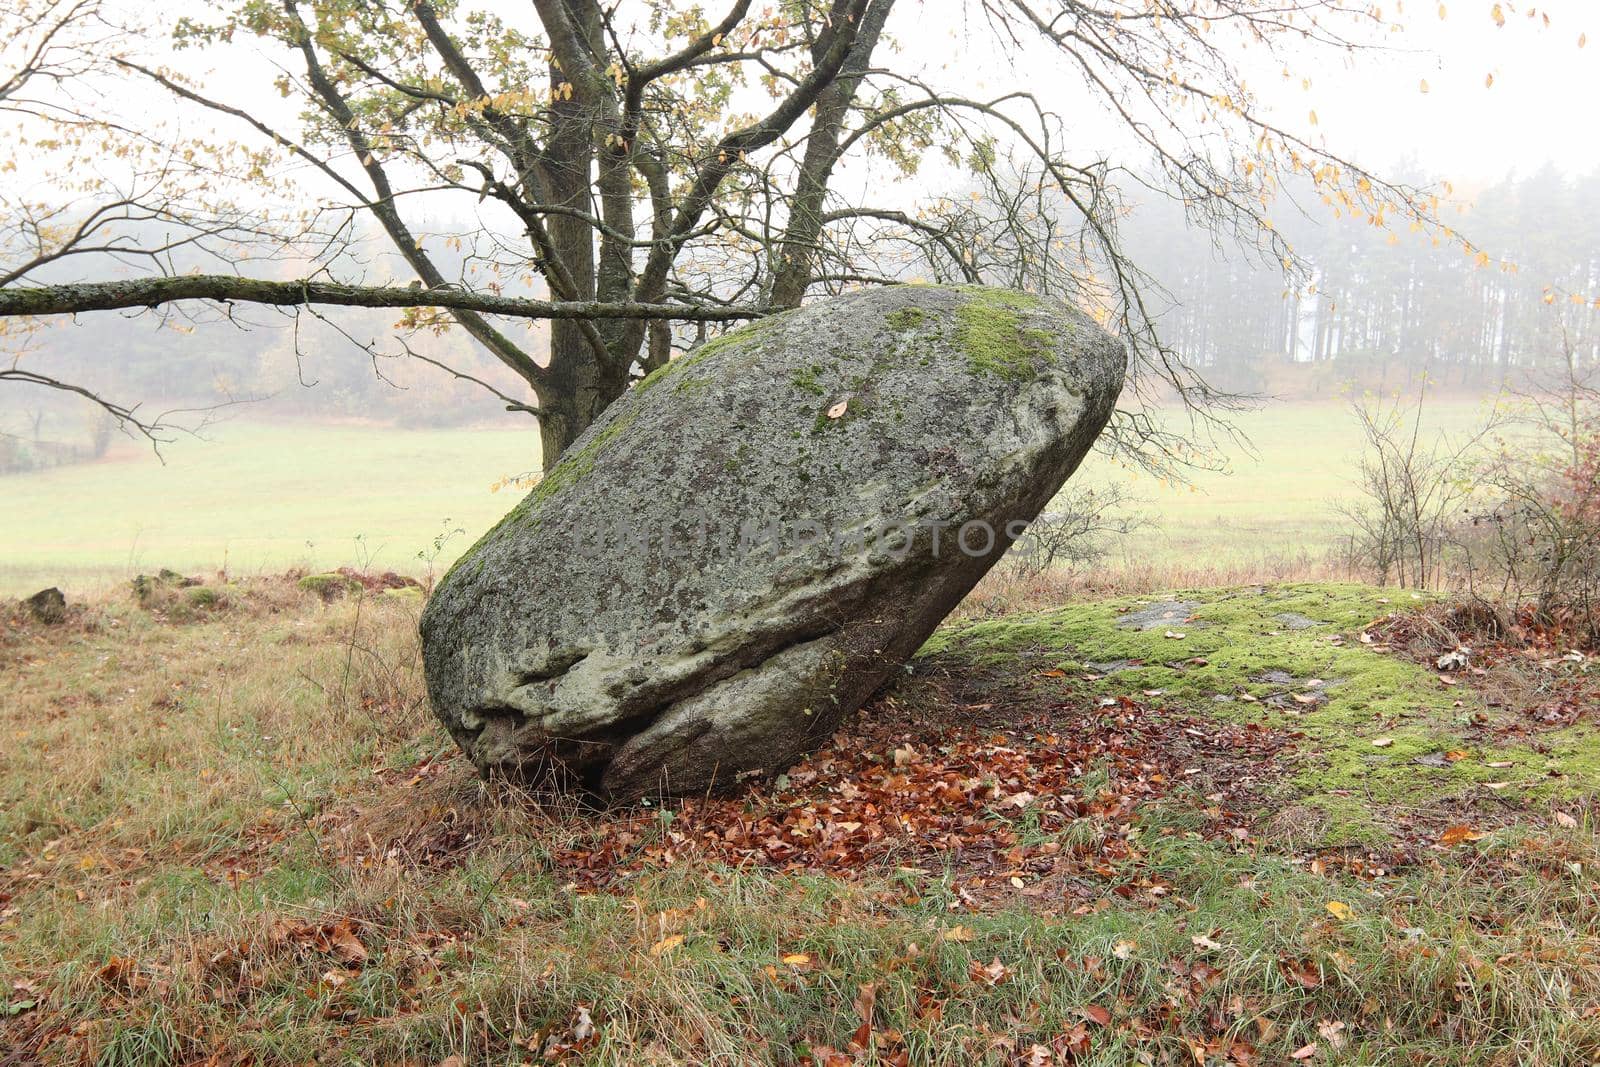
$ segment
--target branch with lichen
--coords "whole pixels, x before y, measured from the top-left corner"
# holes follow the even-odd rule
[[[320,280],[273,281],[222,275],[188,275],[0,289],[0,317],[58,315],[92,311],[152,307],[180,301],[201,300],[283,306],[321,305],[375,308],[440,308],[531,319],[615,319],[726,322],[759,318],[765,311],[754,307],[631,302],[553,301],[475,292],[454,287],[418,288],[349,285]]]

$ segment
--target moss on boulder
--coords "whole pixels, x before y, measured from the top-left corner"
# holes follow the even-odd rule
[[[959,339],[974,372],[1016,379],[1030,378],[1047,364],[1052,338],[1050,332],[1026,325],[1023,313],[1040,307],[1039,297],[1013,291],[973,287],[965,290],[969,297],[958,311]]]

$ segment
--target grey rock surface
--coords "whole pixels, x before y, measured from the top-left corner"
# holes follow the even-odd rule
[[[790,766],[885,684],[1070,476],[1108,420],[1124,378],[1123,346],[1076,309],[1005,290],[914,286],[869,290],[787,312],[716,339],[652,375],[611,406],[518,506],[464,555],[435,591],[421,618],[425,669],[432,708],[481,772],[527,779],[558,769],[614,800],[698,792]]]
[[[1116,624],[1123,628],[1145,631],[1182,626],[1194,626],[1193,613],[1201,605],[1192,601],[1162,601],[1124,614],[1118,618]]]

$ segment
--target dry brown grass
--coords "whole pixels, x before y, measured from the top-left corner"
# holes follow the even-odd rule
[[[0,619],[0,1061],[103,1064],[496,1063],[800,1063],[848,1046],[868,1003],[869,1045],[850,1060],[885,1063],[1139,1062],[1282,1062],[1292,1050],[1316,1042],[1318,1062],[1569,1063],[1600,1048],[1600,898],[1590,873],[1600,858],[1589,826],[1553,835],[1512,829],[1381,884],[1333,870],[1312,872],[1251,842],[1219,843],[1196,835],[1192,808],[1162,803],[1140,809],[1132,854],[1114,860],[1079,914],[1051,916],[1019,906],[972,908],[950,874],[867,869],[848,879],[689,863],[647,866],[599,893],[571,887],[554,858],[598,825],[580,808],[477,782],[426,712],[414,630],[420,602],[413,594],[363,595],[326,604],[285,580],[235,583],[202,613],[149,611],[122,593],[81,607],[66,626],[45,628],[12,611]],[[1083,588],[994,581],[987,594],[1023,602]],[[1040,846],[1058,840],[1017,812],[1011,832]],[[1092,824],[1061,831],[1062,849],[1094,840]]]

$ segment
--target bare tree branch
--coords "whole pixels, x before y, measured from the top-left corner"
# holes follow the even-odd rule
[[[367,308],[436,308],[545,320],[654,319],[721,322],[742,321],[761,317],[766,312],[760,308],[680,305],[667,303],[610,303],[598,301],[550,301],[469,291],[446,285],[433,289],[346,285],[318,279],[271,281],[223,275],[184,275],[0,290],[0,316],[31,316],[73,314],[90,311],[152,307],[183,300],[233,301],[280,306],[315,304]]]

